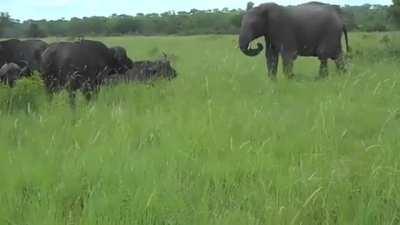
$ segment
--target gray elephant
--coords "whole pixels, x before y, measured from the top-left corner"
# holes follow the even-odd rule
[[[337,68],[341,71],[345,71],[341,40],[343,32],[345,34],[346,46],[348,52],[349,47],[347,31],[339,7],[332,5],[316,2],[311,2],[295,6],[284,7],[273,3],[267,3],[248,10],[242,19],[242,23],[239,40],[239,45],[242,52],[248,56],[257,56],[263,49],[263,45],[259,42],[256,49],[249,46],[255,39],[264,36],[266,45],[266,54],[268,74],[271,79],[275,81],[277,73],[279,54],[282,56],[283,62],[284,74],[289,78],[293,78],[293,63],[297,56],[307,56],[318,57],[321,62],[320,71],[320,77],[328,76],[328,69],[327,62],[329,58],[335,60]]]
[[[22,78],[23,76],[27,71],[29,69],[27,65],[26,66],[22,68],[18,65],[15,63],[5,63],[0,69],[0,83],[2,83],[11,87],[13,87],[18,79]]]

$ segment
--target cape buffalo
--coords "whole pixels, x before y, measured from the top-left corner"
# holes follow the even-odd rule
[[[48,46],[46,42],[39,40],[28,40],[22,41],[15,39],[8,39],[10,40],[0,41],[0,65],[3,65],[5,63],[15,63],[22,67],[26,67],[25,62],[27,62],[30,69],[30,71],[39,70],[41,55]],[[27,75],[29,74],[24,74]]]
[[[132,64],[132,60],[127,56],[127,52],[126,51],[123,47],[117,46],[115,47],[110,48],[110,50],[115,59],[119,62],[120,67],[121,68],[117,69],[117,72],[122,74],[126,72],[127,70],[131,69]]]
[[[108,48],[101,42],[89,40],[83,40],[75,42],[63,42],[51,44],[43,53],[41,59],[41,72],[46,88],[50,94],[64,88],[69,92],[71,103],[73,103],[75,94],[77,90],[81,91],[89,101],[92,93],[96,93],[106,77],[115,73],[125,73],[128,69],[132,68],[132,62],[128,57],[124,48]]]
[[[42,53],[45,51],[48,46],[49,45],[45,42],[41,40],[24,40],[26,41],[22,41],[22,47],[21,52],[23,52],[23,60],[27,61],[29,63],[30,69],[35,71],[39,71],[40,67],[40,62]]]
[[[16,81],[22,77],[24,73],[28,70],[28,67],[26,66],[22,68],[18,65],[14,63],[5,63],[0,69],[0,82],[11,87],[13,87],[14,86]]]
[[[170,62],[165,55],[163,59],[152,61],[147,60],[143,61],[137,61],[133,62],[132,68],[124,74],[116,74],[111,77],[107,80],[107,83],[130,82],[135,81],[142,82],[146,82],[151,81],[162,78],[169,79],[169,80],[174,79],[177,75],[176,70],[172,67]]]

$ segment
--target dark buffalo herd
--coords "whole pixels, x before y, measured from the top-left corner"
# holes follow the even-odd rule
[[[141,82],[164,78],[170,79],[175,78],[177,74],[166,57],[160,60],[152,61],[132,61],[128,56],[126,50],[122,47],[108,47],[101,42],[90,40],[81,40],[73,42],[58,42],[50,44],[40,40],[25,40],[9,39],[11,40],[0,41],[0,82],[6,85],[13,86],[18,79],[32,75],[33,71],[39,71],[47,90],[50,95],[63,89],[67,90],[73,100],[77,91],[81,91],[88,100],[96,93],[102,85],[111,83],[128,82],[136,81]]]

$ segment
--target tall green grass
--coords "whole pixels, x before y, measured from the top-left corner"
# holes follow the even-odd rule
[[[337,74],[331,64],[331,75],[325,80],[315,81],[319,65],[316,59],[299,59],[295,66],[296,79],[287,81],[280,73],[278,83],[267,81],[263,56],[252,58],[244,57],[236,47],[236,36],[159,37],[124,37],[102,38],[107,44],[125,46],[133,59],[156,58],[164,51],[170,54],[180,76],[174,81],[159,81],[153,86],[134,84],[103,88],[96,101],[87,104],[81,99],[75,112],[70,109],[66,94],[62,93],[49,102],[41,89],[26,97],[31,105],[21,100],[15,104],[9,102],[9,95],[18,95],[27,88],[0,89],[0,101],[9,103],[0,109],[0,224],[18,225],[97,224],[163,224],[201,225],[264,224],[400,224],[400,63],[396,50],[399,34],[351,34],[352,51],[349,72],[344,75]]]

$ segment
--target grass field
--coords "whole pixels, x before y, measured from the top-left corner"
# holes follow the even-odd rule
[[[372,34],[352,33],[351,38],[352,53],[348,74],[338,75],[330,64],[331,76],[324,80],[315,81],[319,67],[318,60],[311,58],[298,60],[295,65],[296,79],[287,81],[281,73],[277,84],[266,80],[264,57],[246,58],[236,47],[236,36],[156,37],[123,37],[101,38],[107,44],[125,46],[133,59],[158,58],[162,51],[169,53],[179,74],[175,81],[159,81],[153,86],[134,84],[104,88],[96,101],[86,104],[81,98],[76,112],[70,110],[66,94],[61,92],[50,104],[37,81],[21,81],[15,89],[0,88],[0,224],[17,225],[117,225],[121,224],[186,225],[272,225],[287,224],[392,225],[400,223],[400,33]]]

